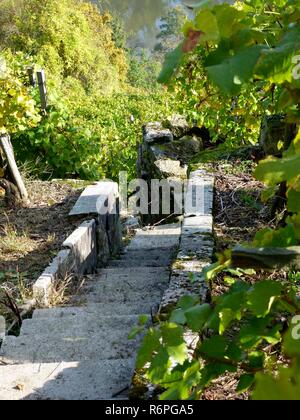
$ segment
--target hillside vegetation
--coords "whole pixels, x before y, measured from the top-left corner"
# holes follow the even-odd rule
[[[0,5],[0,28],[1,55],[7,62],[7,74],[0,79],[3,84],[2,92],[7,92],[7,84],[17,84],[19,88],[10,90],[10,95],[5,104],[6,110],[17,105],[20,100],[20,88],[22,91],[22,103],[26,103],[29,108],[24,111],[26,115],[14,114],[13,122],[10,114],[2,122],[1,132],[8,131],[14,133],[13,140],[18,159],[31,161],[34,166],[39,165],[41,177],[46,172],[54,177],[80,177],[86,179],[98,179],[104,177],[116,178],[120,170],[128,170],[132,176],[135,170],[136,146],[140,138],[142,123],[160,117],[162,113],[168,113],[169,97],[156,83],[152,67],[147,73],[147,65],[139,67],[139,62],[133,64],[129,53],[124,46],[123,32],[116,30],[117,24],[108,13],[101,13],[95,5],[77,0],[16,1],[4,0]],[[39,107],[39,98],[37,90],[29,87],[25,68],[30,65],[46,71],[49,100],[49,109],[41,119]],[[145,78],[149,73],[152,77],[151,85],[146,85],[137,81]]]

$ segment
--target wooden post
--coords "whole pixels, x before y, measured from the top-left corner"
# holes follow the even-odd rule
[[[41,103],[42,110],[46,110],[48,105],[47,97],[46,78],[44,70],[41,70],[37,72],[37,74],[38,84],[40,93]]]
[[[12,146],[11,144],[9,135],[1,135],[0,138],[0,145],[2,149],[10,171],[14,182],[18,189],[22,200],[27,201],[28,199],[28,194],[24,183],[16,163]]]
[[[36,85],[36,78],[34,72],[34,67],[28,67],[27,69],[27,73],[29,78],[29,82],[31,86],[35,87]]]

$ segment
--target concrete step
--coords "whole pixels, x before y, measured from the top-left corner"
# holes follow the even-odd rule
[[[129,330],[123,330],[110,330],[98,331],[98,334],[85,331],[72,330],[59,333],[51,332],[42,335],[38,334],[34,335],[15,337],[10,336],[5,339],[1,348],[0,355],[0,362],[9,364],[44,363],[67,362],[78,361],[133,358],[138,348],[142,337],[129,341],[128,336]]]
[[[137,316],[98,316],[98,314],[83,314],[85,313],[79,315],[60,318],[52,318],[48,319],[44,318],[30,319],[24,321],[21,329],[20,336],[36,335],[38,334],[42,335],[49,334],[53,335],[55,334],[59,335],[64,334],[67,330],[71,335],[88,333],[93,334],[97,334],[101,331],[105,332],[110,330],[114,331],[119,330],[130,332],[133,326],[138,325],[139,317]]]
[[[169,274],[169,269],[165,267],[138,267],[134,268],[130,267],[125,269],[121,269],[114,267],[110,267],[98,270],[98,274],[94,276],[95,281],[103,281],[108,282],[108,280],[112,279],[112,281],[127,280],[131,278],[149,278],[161,276],[164,277]]]
[[[176,224],[172,225],[166,225],[157,227],[153,229],[138,230],[136,235],[126,249],[130,251],[136,250],[138,251],[145,250],[161,248],[165,248],[170,249],[175,248],[179,245],[179,241],[181,232],[181,224]]]
[[[151,303],[140,300],[129,305],[127,304],[118,304],[117,306],[111,303],[90,303],[86,306],[74,307],[53,308],[45,309],[39,309],[35,310],[33,315],[33,319],[52,319],[68,317],[75,317],[81,314],[97,314],[97,316],[106,316],[110,314],[116,316],[128,315],[151,314]]]
[[[100,272],[92,281],[87,282],[83,288],[83,291],[88,290],[92,290],[100,294],[107,293],[135,290],[133,291],[145,291],[160,290],[168,285],[170,278],[170,274],[169,270],[162,268],[149,268],[145,267],[141,269],[126,269],[114,268],[102,270]]]
[[[99,400],[126,399],[126,391],[114,397],[114,395],[130,386],[131,379],[133,375],[135,362],[134,358],[129,359],[122,359],[99,361],[69,362],[42,364],[27,364],[7,366],[0,366],[0,400]]]
[[[129,305],[131,310],[133,311],[132,314],[137,313],[134,311],[139,310],[139,314],[141,312],[141,308],[150,308],[160,303],[163,293],[163,287],[154,289],[156,291],[150,290],[143,290],[137,291],[133,288],[129,288],[120,291],[112,290],[114,289],[104,291],[104,289],[92,289],[85,294],[85,299],[90,303],[94,303],[105,304],[109,306],[113,306],[115,309],[115,313],[119,313],[119,305]]]
[[[125,251],[118,259],[110,261],[110,267],[114,268],[115,267],[129,268],[138,267],[164,267],[166,268],[170,266],[174,252],[167,248],[160,248],[158,249],[150,250],[146,252],[144,251]]]

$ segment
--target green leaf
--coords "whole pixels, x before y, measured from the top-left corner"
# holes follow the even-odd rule
[[[203,388],[207,387],[213,380],[228,372],[235,373],[237,370],[237,368],[228,364],[216,363],[212,363],[214,364],[207,364],[201,371],[201,377],[200,386]]]
[[[281,335],[280,333],[281,325],[279,324],[272,328],[270,328],[270,324],[272,319],[269,315],[265,318],[253,318],[249,320],[248,325],[242,327],[240,331],[239,338],[241,345],[246,349],[253,349],[257,347],[261,342],[265,340],[269,343],[275,345],[281,341]]]
[[[174,310],[171,314],[170,318],[170,322],[173,323],[179,324],[181,325],[185,325],[186,323],[186,319],[184,310],[179,308],[179,309]]]
[[[291,212],[297,213],[300,212],[300,191],[298,191],[294,190],[296,189],[290,188],[287,193],[288,203],[288,210]]]
[[[180,299],[177,305],[177,307],[183,309],[183,310],[187,310],[193,307],[198,303],[199,303],[199,296],[195,296],[187,295]]]
[[[264,374],[260,373],[256,375],[256,386],[252,396],[253,400],[285,401],[294,400],[299,400],[300,392],[300,382],[298,377],[298,381],[293,381],[293,373],[291,369],[280,369],[280,375],[275,378],[270,374]]]
[[[261,281],[254,285],[252,289],[248,293],[247,304],[252,313],[258,317],[264,317],[269,314],[276,299],[276,298],[280,297],[284,289],[281,283],[273,281]]]
[[[260,231],[256,234],[253,242],[253,246],[257,248],[283,248],[298,245],[297,233],[293,224],[289,223],[286,227],[276,230],[270,228],[266,228]]]
[[[293,320],[290,325],[287,333],[285,334],[283,344],[283,350],[284,352],[287,356],[300,359],[300,316],[296,316]]]
[[[210,80],[221,90],[222,94],[234,96],[240,92],[243,85],[248,82],[252,77],[254,68],[258,60],[262,47],[260,46],[253,46],[241,51],[232,56],[230,56],[225,60],[217,65],[207,67],[207,70]]]
[[[192,329],[190,330],[197,332],[201,331],[207,322],[212,312],[212,310],[209,304],[205,304],[201,305],[198,305],[191,308],[186,311],[185,312],[185,316],[187,321],[187,325]]]
[[[153,352],[158,350],[161,346],[160,343],[160,339],[161,335],[160,331],[151,328],[148,332],[144,338],[141,346],[138,353],[137,362],[137,368],[143,368],[147,362],[148,363],[152,358]]]
[[[227,340],[223,337],[219,336],[215,336],[211,338],[206,340],[201,344],[200,349],[199,349],[201,353],[209,358],[224,358],[226,354],[226,351],[228,344]]]
[[[250,353],[248,357],[249,363],[249,367],[253,369],[263,369],[265,361],[265,355],[263,352],[259,351],[254,351]]]
[[[147,324],[149,322],[150,316],[146,314],[142,315],[140,315],[139,318],[139,325],[143,326]]]
[[[166,55],[165,62],[163,66],[163,68],[158,78],[158,82],[162,84],[168,84],[171,78],[172,78],[180,64],[182,60],[183,56],[183,43],[181,43],[174,51]]]
[[[228,308],[225,308],[219,312],[220,321],[219,330],[219,334],[222,336],[228,327],[232,322],[232,321],[236,319],[236,312],[233,312],[232,309]]]
[[[147,376],[152,383],[158,383],[162,382],[168,373],[171,362],[169,355],[166,349],[162,348],[160,348],[159,352],[153,358],[151,362],[150,367],[147,372]]]
[[[187,349],[186,344],[184,340],[183,334],[184,332],[183,327],[172,323],[166,323],[161,326],[161,332],[164,344],[169,355],[176,361],[181,364],[186,360],[187,356]]]
[[[292,59],[299,53],[300,47],[300,29],[297,27],[292,29],[285,35],[280,43],[274,48],[265,49],[263,50],[259,61],[255,70],[256,75],[264,80],[267,79],[272,83],[276,83],[280,84],[286,81],[291,82],[293,77],[292,73],[293,65]]]
[[[220,38],[220,36],[217,19],[215,15],[209,10],[204,10],[202,11],[201,11],[196,15],[195,22],[196,29],[204,33],[205,34],[201,36],[201,43],[204,44],[207,42],[218,42]]]
[[[289,156],[279,159],[272,157],[270,157],[260,162],[260,163],[254,172],[254,176],[259,180],[265,183],[270,186],[274,186],[284,181],[288,181],[294,179],[299,175],[300,159],[300,154],[296,154],[298,155]]]
[[[135,339],[138,335],[144,331],[144,327],[138,326],[134,326],[128,336],[128,339],[131,340]]]
[[[237,392],[240,394],[246,392],[255,382],[255,376],[250,374],[244,374],[246,375],[242,375],[239,381],[239,383],[237,387]]]

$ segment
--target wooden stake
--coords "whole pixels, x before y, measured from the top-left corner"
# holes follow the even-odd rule
[[[28,199],[28,193],[16,163],[12,146],[11,144],[9,135],[1,135],[0,138],[0,146],[2,149],[10,171],[14,182],[18,189],[20,193],[22,200],[27,201]]]
[[[48,105],[47,93],[46,82],[46,78],[44,70],[41,70],[37,72],[38,85],[39,87],[41,103],[42,110],[46,110]]]

